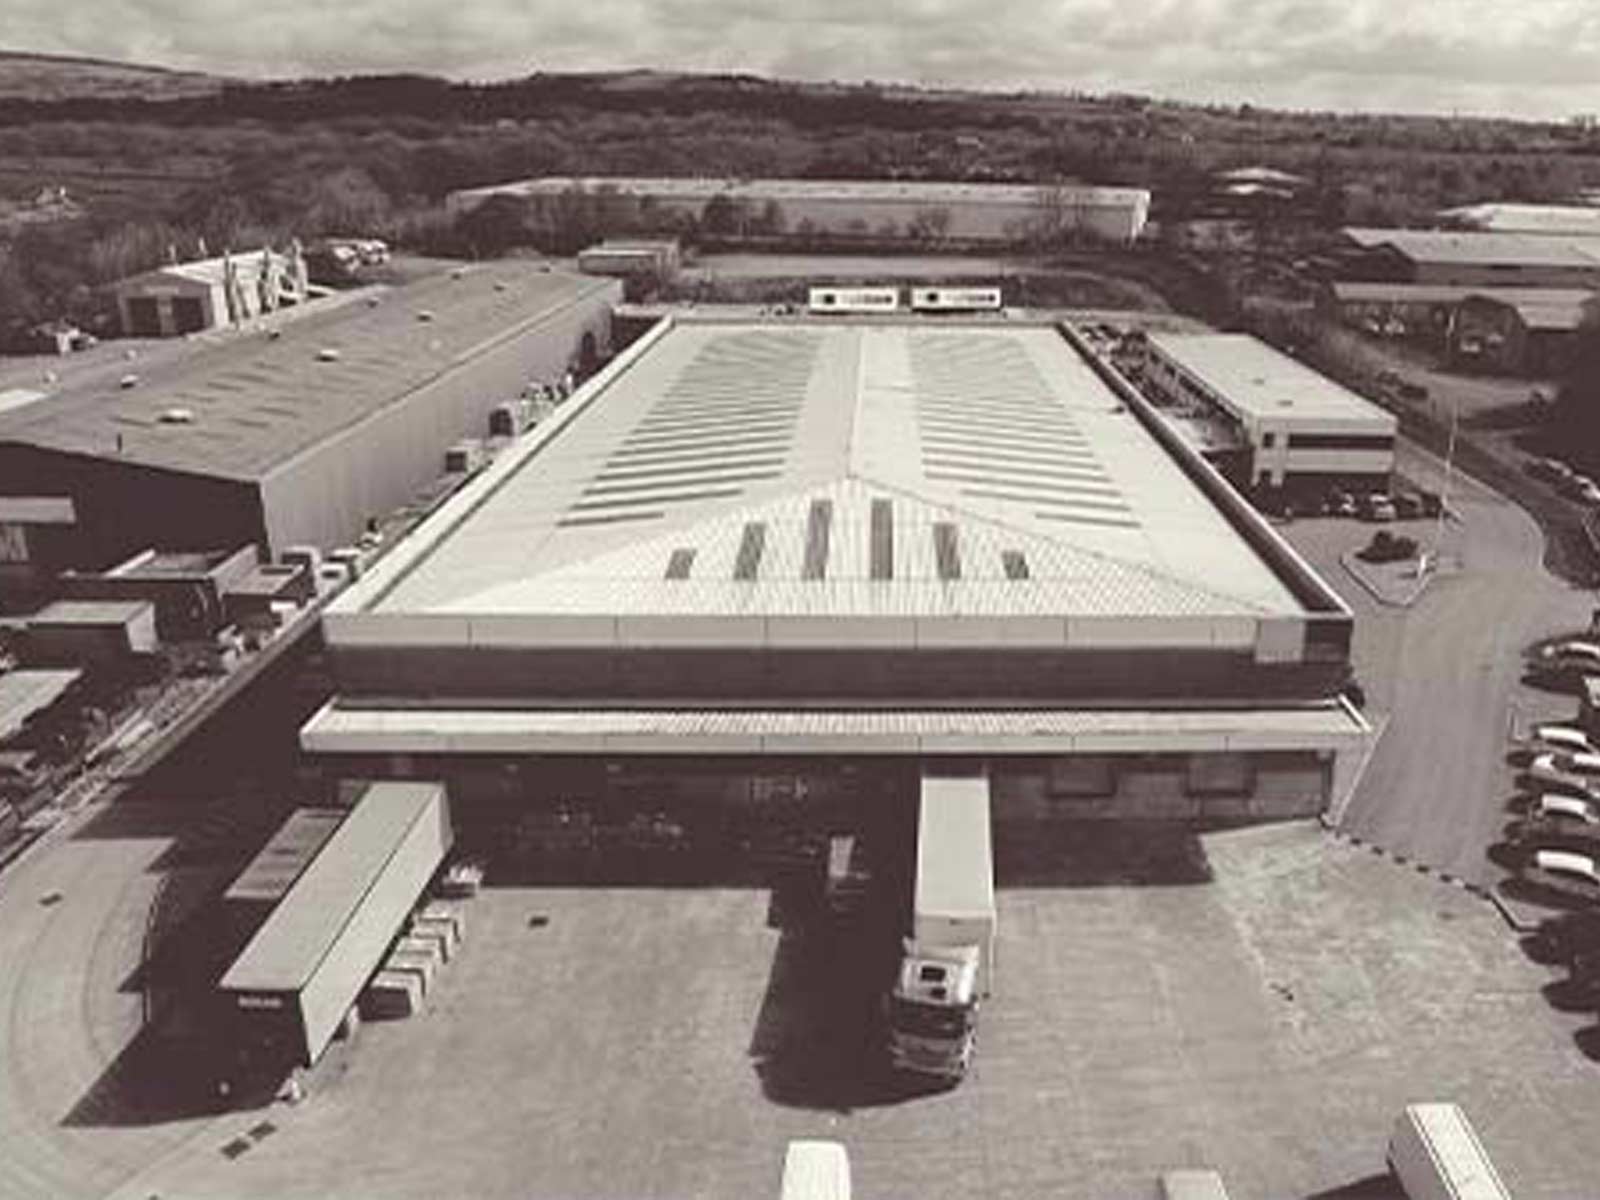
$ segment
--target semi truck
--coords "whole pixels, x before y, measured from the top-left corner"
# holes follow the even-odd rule
[[[895,1069],[954,1083],[963,1078],[973,1059],[979,1004],[993,987],[996,914],[994,897],[989,780],[985,770],[924,770],[919,803],[915,886],[909,933],[902,941],[902,957],[885,1003],[888,1060]]]
[[[1387,1163],[1409,1200],[1511,1200],[1506,1189],[1461,1107],[1448,1103],[1409,1104],[1398,1117],[1388,1146]]]

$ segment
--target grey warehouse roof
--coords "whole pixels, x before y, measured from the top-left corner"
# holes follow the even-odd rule
[[[450,371],[485,348],[543,320],[584,297],[616,286],[610,281],[543,271],[531,263],[509,261],[477,265],[371,294],[372,304],[356,295],[324,310],[295,314],[274,338],[266,329],[206,335],[193,350],[170,361],[138,366],[138,384],[123,390],[113,378],[73,386],[21,409],[0,413],[0,443],[18,443],[127,463],[234,479],[258,480],[288,459]],[[193,421],[162,420],[174,410],[187,410]]]
[[[1600,270],[1600,245],[1579,237],[1524,234],[1350,227],[1344,230],[1345,235],[1363,247],[1374,248],[1387,246],[1415,262],[1505,266],[1545,266]]]
[[[698,617],[713,640],[767,637],[766,622],[783,622],[785,637],[840,634],[852,618],[902,618],[927,637],[967,636],[989,645],[1007,629],[1028,641],[1061,639],[1068,622],[1101,619],[1104,637],[1128,637],[1117,619],[1160,617],[1208,629],[1208,636],[1249,645],[1257,618],[1305,613],[1283,580],[1242,538],[1183,470],[1051,326],[1005,323],[793,321],[760,323],[686,323],[659,331],[454,499],[331,608],[329,635],[369,628],[379,637],[607,639],[661,617],[691,640]]]

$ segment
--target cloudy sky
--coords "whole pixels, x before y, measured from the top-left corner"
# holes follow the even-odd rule
[[[581,0],[0,0],[0,43],[8,48],[91,55],[255,76],[410,69],[479,79],[532,72],[646,66],[668,69],[736,70],[799,78],[899,80],[965,86],[1137,91],[1178,98],[1313,108],[1488,113],[1553,118],[1600,111],[1600,0]]]

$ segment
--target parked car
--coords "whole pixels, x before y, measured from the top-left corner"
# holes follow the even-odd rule
[[[1537,669],[1554,674],[1567,674],[1589,672],[1600,672],[1600,644],[1580,639],[1561,639],[1540,645],[1530,656],[1532,663]]]
[[[1388,496],[1381,493],[1371,493],[1363,496],[1359,503],[1359,515],[1364,520],[1375,522],[1391,522],[1397,518],[1396,508]]]
[[[1597,794],[1593,789],[1600,788],[1600,755],[1577,752],[1555,751],[1536,755],[1527,769],[1527,777],[1535,783],[1592,797]]]
[[[1592,856],[1573,851],[1553,849],[1536,849],[1521,876],[1522,881],[1531,888],[1566,899],[1589,903],[1600,902],[1600,869]]]
[[[1423,516],[1423,505],[1420,497],[1407,493],[1400,493],[1393,496],[1392,500],[1397,516],[1401,519],[1415,519]]]
[[[1551,723],[1536,725],[1530,733],[1528,741],[1553,749],[1588,754],[1600,755],[1600,748],[1591,741],[1586,733],[1571,726]]]
[[[1547,918],[1524,944],[1534,961],[1548,963],[1572,960],[1581,954],[1585,955],[1600,947],[1600,912],[1577,912]]]
[[[1516,844],[1591,851],[1600,847],[1600,804],[1591,799],[1559,793],[1544,793],[1535,798],[1526,817],[1515,826],[1512,839]]]
[[[1419,491],[1418,498],[1422,507],[1422,513],[1424,517],[1432,518],[1440,516],[1443,511],[1443,498],[1439,493],[1425,489]]]
[[[1355,497],[1350,493],[1343,491],[1335,491],[1329,498],[1327,510],[1330,515],[1345,517],[1353,517],[1357,515],[1357,505]]]
[[[1530,459],[1526,465],[1527,471],[1536,478],[1553,483],[1559,483],[1575,474],[1565,463],[1552,457],[1536,457]]]

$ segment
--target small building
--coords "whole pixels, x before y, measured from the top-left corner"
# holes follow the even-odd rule
[[[1580,327],[1594,310],[1596,293],[1578,290],[1530,292],[1522,297],[1514,293],[1474,294],[1464,298],[1459,308],[1449,347],[1455,362],[1491,372],[1540,378],[1559,376],[1567,367],[1576,344]]]
[[[675,276],[681,265],[681,248],[677,239],[647,240],[608,240],[580,251],[578,258],[578,269],[586,274],[664,281]]]
[[[187,334],[241,322],[305,300],[308,292],[304,261],[297,248],[286,255],[264,248],[258,252],[209,258],[163,266],[117,283],[113,286],[123,334],[133,337],[160,337]]]
[[[1149,333],[1145,340],[1144,378],[1173,407],[1223,419],[1240,433],[1229,460],[1218,464],[1237,486],[1252,490],[1265,488],[1314,493],[1334,486],[1383,491],[1389,487],[1398,423],[1393,415],[1301,363],[1249,335]]]
[[[316,594],[315,573],[304,563],[257,564],[249,573],[227,583],[222,598],[224,615],[227,622],[243,628],[264,628],[278,625],[282,605],[300,606],[310,601]]]
[[[24,669],[0,673],[0,746],[4,745],[19,734],[33,721],[47,719],[52,709],[70,703],[72,694],[82,680],[84,672],[80,669],[34,670]]]
[[[145,600],[107,600],[95,601],[65,600],[52,603],[27,620],[23,656],[28,665],[88,665],[115,664],[137,654],[154,653],[158,648],[155,605]]]
[[[221,980],[220,989],[235,1010],[241,1035],[258,1051],[288,1063],[314,1065],[383,959],[454,841],[444,785],[424,782],[372,783],[287,892]]]
[[[1492,202],[1441,210],[1437,215],[1440,220],[1452,226],[1487,232],[1600,237],[1600,207],[1592,205],[1550,205]]]
[[[101,573],[64,572],[57,580],[62,597],[77,600],[148,600],[155,606],[157,634],[167,642],[210,638],[225,622],[224,592],[257,569],[256,547],[247,545],[229,552],[164,552],[148,549]]]

